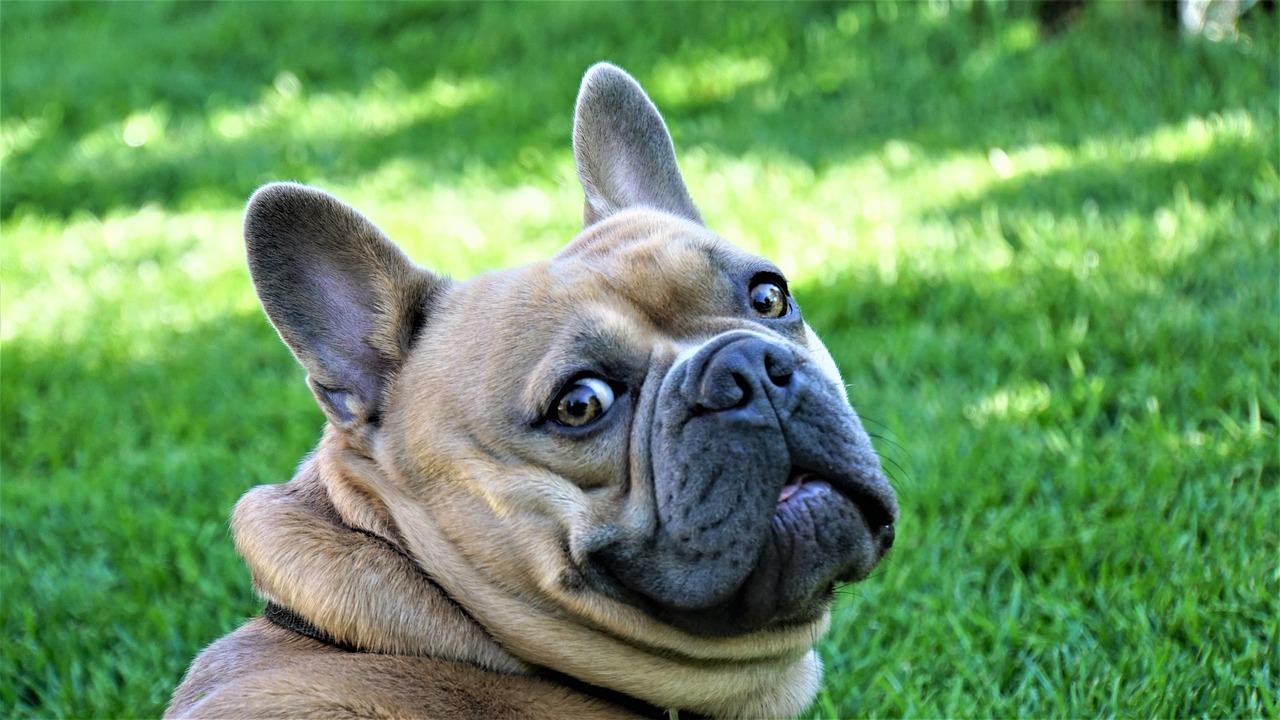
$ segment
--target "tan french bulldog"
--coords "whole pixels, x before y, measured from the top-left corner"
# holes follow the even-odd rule
[[[892,545],[898,505],[830,355],[803,319],[778,267],[735,248],[705,228],[680,176],[667,128],[638,83],[614,65],[591,67],[577,97],[573,143],[586,200],[584,232],[548,261],[459,283],[416,267],[363,216],[321,191],[290,184],[264,186],[249,202],[245,226],[250,271],[267,315],[301,364],[328,422],[322,441],[289,483],[252,489],[235,508],[232,530],[268,610],[200,653],[173,696],[167,717],[793,717],[812,702],[822,675],[814,645],[827,629],[833,584],[864,579]]]

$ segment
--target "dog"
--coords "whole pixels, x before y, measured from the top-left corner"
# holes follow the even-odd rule
[[[819,689],[821,668],[814,646],[829,626],[834,584],[864,579],[893,545],[898,503],[828,351],[803,319],[782,272],[770,262],[740,250],[706,229],[678,169],[670,135],[656,107],[630,75],[604,62],[586,72],[575,107],[572,148],[585,195],[584,230],[550,260],[459,282],[417,267],[367,219],[323,191],[288,183],[263,186],[248,203],[244,228],[250,273],[267,316],[301,365],[327,422],[319,444],[288,483],[250,489],[232,512],[233,535],[267,610],[201,652],[172,696],[166,717],[779,717],[802,713]]]

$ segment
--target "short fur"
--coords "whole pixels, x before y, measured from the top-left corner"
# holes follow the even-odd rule
[[[863,578],[888,548],[898,507],[829,355],[798,313],[763,322],[743,299],[747,286],[782,274],[707,231],[682,182],[665,124],[634,79],[603,63],[587,72],[577,103],[573,143],[586,196],[584,232],[552,260],[459,283],[419,269],[361,215],[321,191],[290,184],[267,185],[250,200],[245,226],[251,273],[266,312],[303,367],[328,424],[320,444],[289,483],[254,488],[237,504],[232,522],[236,543],[262,596],[299,616],[327,638],[317,639],[258,617],[201,652],[174,695],[167,716],[623,717],[652,706],[723,718],[797,715],[812,701],[822,674],[813,645],[827,628],[831,582]],[[609,377],[621,391],[608,415],[581,433],[549,421],[562,388],[584,374]],[[802,507],[787,500],[804,485]]]

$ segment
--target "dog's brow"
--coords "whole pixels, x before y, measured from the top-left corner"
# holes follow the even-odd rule
[[[638,319],[604,306],[598,306],[585,311],[594,315],[594,321],[575,330],[565,330],[546,343],[547,350],[529,373],[530,381],[521,397],[522,408],[532,417],[540,417],[547,410],[546,405],[567,381],[583,373],[599,374],[610,380],[625,381],[632,370],[627,359],[635,356]]]

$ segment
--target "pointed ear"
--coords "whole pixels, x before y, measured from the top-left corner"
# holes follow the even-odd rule
[[[588,69],[580,88],[575,111],[573,146],[579,176],[585,192],[584,226],[589,226],[622,209],[633,206],[647,206],[701,223],[702,219],[689,194],[678,169],[670,136],[659,112],[636,81],[620,68],[607,63],[599,63]]]
[[[361,214],[322,191],[285,182],[259,188],[248,204],[244,229],[250,273],[264,310],[284,341],[308,373],[308,383],[329,420],[344,431],[377,422],[385,383],[401,367],[433,297],[447,282],[412,264],[400,250]]]

